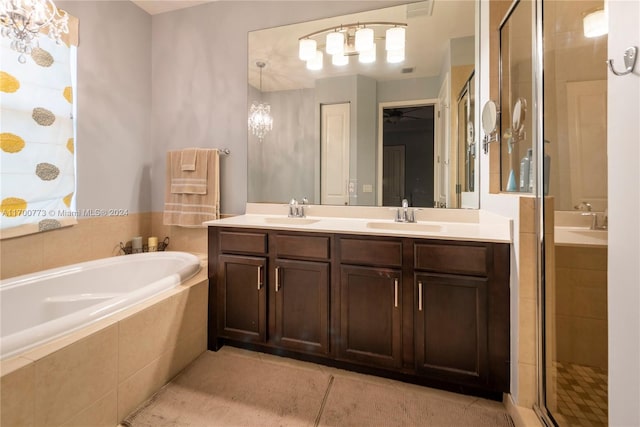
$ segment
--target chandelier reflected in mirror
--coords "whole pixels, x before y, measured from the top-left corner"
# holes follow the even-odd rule
[[[69,33],[67,13],[57,8],[52,0],[0,0],[0,15],[1,35],[11,40],[11,48],[19,53],[18,62],[26,63],[26,55],[30,55],[33,49],[38,47],[39,32],[47,33],[49,37],[60,44],[62,35]]]
[[[267,133],[272,130],[273,124],[273,119],[270,112],[270,104],[261,102],[254,101],[249,109],[248,126],[252,133],[254,135],[262,142]],[[266,64],[265,62],[260,62],[261,61],[255,63],[260,70],[260,91],[262,94],[262,71]]]
[[[372,63],[376,61],[376,41],[384,41],[386,56],[386,62],[392,64],[403,62],[405,58],[406,23],[392,22],[357,22],[323,29],[306,35],[299,38],[299,58],[305,62],[308,70],[321,70],[323,66],[324,54],[320,48],[324,47],[324,52],[332,57],[331,61],[334,66],[343,66],[348,64],[350,56],[357,56],[360,63]],[[383,35],[377,35],[375,29],[380,27],[387,28]],[[318,40],[322,41],[324,35],[324,46],[318,45]]]

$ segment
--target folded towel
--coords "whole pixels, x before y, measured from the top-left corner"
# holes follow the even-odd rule
[[[211,149],[207,150],[201,149],[197,152],[204,152],[206,157],[197,159],[198,169],[202,163],[207,163],[206,188],[205,193],[200,194],[178,193],[172,193],[172,173],[176,170],[174,160],[180,155],[180,151],[167,152],[165,201],[163,219],[163,225],[196,226],[201,226],[204,221],[218,219],[220,215],[219,165],[219,155],[218,150]]]
[[[185,150],[172,152],[171,157],[171,173],[170,192],[176,194],[207,194],[207,173],[208,161],[207,157],[210,150],[200,149],[187,149]],[[193,151],[193,162],[195,167],[193,171],[184,171],[185,162],[185,158],[190,156]]]
[[[198,149],[196,148],[189,148],[191,149],[186,149],[181,152],[181,171],[196,171],[196,156]]]

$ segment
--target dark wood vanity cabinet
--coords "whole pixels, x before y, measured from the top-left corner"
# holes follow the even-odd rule
[[[267,263],[266,258],[234,255],[219,255],[218,282],[218,298],[220,302],[218,309],[218,323],[220,327],[220,335],[246,342],[265,342],[267,335],[267,306],[266,308],[267,298],[265,286],[265,270]]]
[[[509,391],[509,244],[500,243],[464,242],[397,237],[341,235],[273,230],[256,230],[209,227],[210,308],[209,315],[209,348],[215,350],[225,342],[290,356],[307,358],[348,368],[359,369],[412,381],[473,393],[500,393]]]
[[[210,250],[218,254],[209,263],[210,271],[217,271],[216,276],[210,276],[210,305],[215,306],[216,315],[209,318],[209,327],[215,334],[215,338],[209,347],[218,347],[220,338],[246,343],[261,344],[313,354],[326,355],[329,351],[329,291],[330,287],[329,236],[305,236],[236,230],[219,230],[210,238]]]
[[[267,293],[266,284],[268,260],[266,256],[267,250],[267,237],[265,233],[255,233],[239,231],[220,231],[216,240],[217,250],[216,263],[210,264],[210,268],[214,265],[216,281],[217,318],[215,323],[218,327],[218,335],[244,342],[264,343],[267,338]],[[213,324],[210,318],[209,325]]]
[[[342,265],[341,270],[340,293],[340,321],[339,358],[384,367],[400,367],[402,363],[401,339],[402,313],[399,295],[402,280],[400,271],[391,269]]]
[[[414,242],[414,290],[415,296],[414,313],[415,361],[417,373],[435,379],[499,391],[509,390],[509,247],[505,244],[458,242]]]
[[[487,330],[486,279],[455,276],[417,273],[415,278],[416,284],[417,303],[414,329],[415,333],[416,367],[418,373],[436,378],[454,378],[458,381],[482,384],[487,380]]]
[[[274,343],[281,347],[293,350],[300,350],[308,353],[329,354],[329,263],[277,259],[275,263],[274,291],[275,295],[275,328]]]
[[[400,239],[386,240],[339,237],[340,287],[339,311],[340,317],[340,333],[338,343],[338,358],[376,366],[400,368],[402,364],[402,247]]]

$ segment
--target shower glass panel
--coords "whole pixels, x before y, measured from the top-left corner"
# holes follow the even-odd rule
[[[550,419],[558,426],[606,426],[608,413],[607,340],[607,112],[607,34],[588,38],[585,26],[591,13],[604,8],[604,0],[558,1],[542,0],[543,87],[543,118],[544,143],[538,140],[538,147],[543,146],[543,192],[548,193],[543,202],[554,209],[544,209],[543,221],[545,225],[544,280],[542,291],[543,315],[542,342],[543,346],[542,379],[544,390],[541,403]]]

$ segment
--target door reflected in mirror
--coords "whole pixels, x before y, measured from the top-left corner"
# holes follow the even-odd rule
[[[261,91],[257,67],[248,67],[248,103],[258,101],[270,104],[274,129],[261,141],[252,135],[248,135],[248,202],[286,203],[292,198],[307,197],[312,204],[328,204],[365,206],[398,205],[402,199],[408,199],[412,206],[478,208],[477,182],[478,176],[477,139],[473,104],[475,59],[475,3],[467,0],[453,0],[439,3],[424,2],[428,7],[417,8],[404,5],[251,32],[248,36],[248,65],[261,61],[267,63],[269,72],[264,74]],[[405,60],[398,62],[385,49],[386,29],[374,27],[375,60],[368,59],[348,46],[350,36],[345,36],[345,58],[335,62],[327,52],[324,37],[316,38],[316,49],[323,54],[323,61],[310,66],[299,58],[299,38],[327,28],[340,27],[354,22],[393,22],[405,24]],[[462,110],[457,104],[465,89],[467,94]]]

